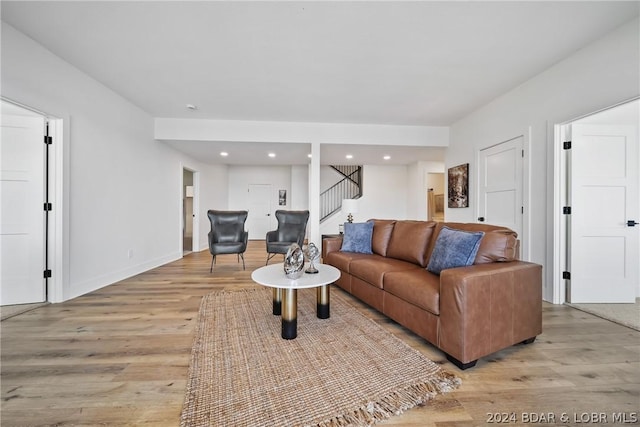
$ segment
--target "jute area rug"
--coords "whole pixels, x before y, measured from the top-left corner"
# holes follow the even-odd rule
[[[455,389],[460,383],[458,379],[357,311],[340,292],[332,289],[330,319],[317,319],[315,289],[298,290],[298,324],[297,339],[282,340],[280,317],[272,314],[271,289],[256,290],[222,291],[207,295],[202,300],[192,353],[185,398],[181,416],[181,426],[367,426],[424,403],[441,393]]]

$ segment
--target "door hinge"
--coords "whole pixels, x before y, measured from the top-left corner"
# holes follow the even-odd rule
[[[567,150],[570,149],[571,149],[572,142],[570,141],[564,141],[563,145],[563,149]]]
[[[572,211],[570,206],[567,206],[563,207],[563,214],[568,215],[569,215],[573,212]]]
[[[47,145],[51,145],[53,140],[51,136],[45,135],[44,138],[44,143]]]
[[[524,208],[522,205],[521,210],[521,214],[524,214]]]
[[[524,158],[525,156],[524,149],[522,149],[521,152],[521,157]]]
[[[563,280],[564,279],[570,280],[571,278],[571,273],[568,271],[563,271],[562,276]]]
[[[45,270],[44,269],[43,276],[45,278],[51,278],[52,276],[52,271],[49,269]]]
[[[44,211],[52,211],[52,203],[45,202],[44,205]]]

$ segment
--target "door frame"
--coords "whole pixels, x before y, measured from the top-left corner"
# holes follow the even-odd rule
[[[65,301],[65,294],[64,290],[68,288],[70,273],[70,261],[69,250],[70,246],[69,201],[70,176],[68,168],[70,153],[64,136],[69,134],[69,120],[48,116],[49,134],[52,138],[53,142],[49,152],[49,200],[53,205],[53,209],[49,215],[49,234],[48,238],[49,254],[49,266],[52,271],[52,276],[49,280],[48,289],[48,302],[55,303]]]
[[[200,217],[199,213],[200,209],[200,187],[199,183],[200,179],[200,171],[192,167],[180,162],[180,186],[178,196],[179,194],[179,231],[179,252],[183,258],[184,256],[183,231],[184,227],[183,221],[184,213],[183,201],[184,197],[183,191],[185,185],[183,171],[186,170],[190,171],[193,175],[193,206],[192,229],[192,252],[196,252],[200,251]]]
[[[553,247],[552,256],[553,260],[552,273],[552,304],[563,304],[566,300],[568,282],[562,276],[564,271],[571,271],[568,262],[570,254],[568,218],[561,212],[568,200],[569,190],[568,157],[566,152],[563,148],[563,142],[570,139],[570,124],[576,121],[617,107],[640,99],[640,95],[619,103],[571,119],[563,122],[554,124],[553,131],[553,176]]]
[[[53,208],[49,213],[49,223],[47,235],[43,237],[47,246],[49,268],[52,272],[52,276],[46,280],[46,302],[54,303],[63,302],[69,278],[70,265],[69,258],[69,197],[67,197],[69,190],[69,170],[65,167],[69,162],[68,140],[66,142],[64,136],[69,134],[69,117],[61,118],[52,115],[4,96],[0,96],[2,101],[33,112],[43,117],[48,125],[49,135],[52,139],[52,143],[48,151],[48,196]]]

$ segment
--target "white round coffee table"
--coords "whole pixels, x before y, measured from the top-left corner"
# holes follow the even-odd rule
[[[305,288],[317,288],[317,317],[323,319],[330,318],[330,300],[329,285],[340,278],[340,271],[333,266],[322,264],[314,264],[319,272],[314,274],[304,273],[299,279],[290,279],[285,276],[283,262],[262,267],[252,272],[252,280],[261,285],[273,288],[273,315],[282,315],[282,339],[294,339],[297,335],[297,290]]]

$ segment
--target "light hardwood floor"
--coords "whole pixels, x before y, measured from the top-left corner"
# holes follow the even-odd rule
[[[2,427],[47,425],[136,426],[177,426],[184,395],[190,352],[198,309],[202,295],[221,289],[255,287],[250,278],[251,271],[265,263],[264,241],[251,241],[246,256],[246,272],[236,261],[236,255],[220,256],[213,274],[209,273],[209,252],[192,253],[182,259],[64,303],[48,305],[1,322],[1,402],[0,423]],[[402,426],[477,426],[507,421],[510,426],[537,419],[524,414],[545,414],[545,421],[553,416],[556,425],[585,425],[594,416],[600,421],[589,425],[602,425],[604,416],[608,425],[622,425],[622,420],[640,422],[640,333],[566,306],[543,305],[544,333],[532,344],[515,346],[480,360],[475,368],[462,372],[447,361],[441,352],[420,338],[354,299],[359,310],[448,370],[460,376],[463,382],[459,389],[381,424]],[[568,422],[561,423],[562,414],[567,414]],[[504,414],[495,418],[489,414]]]

